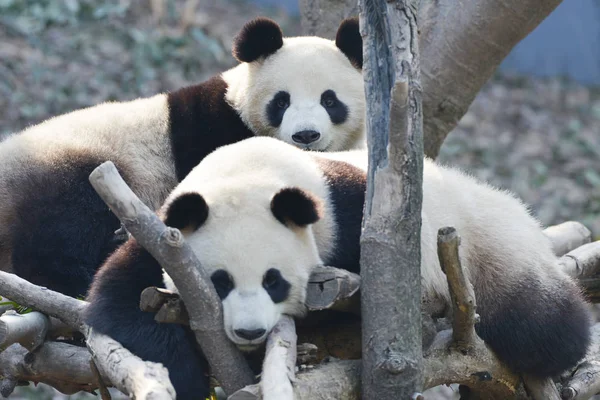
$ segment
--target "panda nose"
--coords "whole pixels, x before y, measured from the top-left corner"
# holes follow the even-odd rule
[[[234,331],[236,335],[244,339],[250,340],[254,340],[259,338],[263,336],[266,332],[266,330],[264,329],[255,329],[251,330],[243,329],[236,329]]]
[[[304,144],[309,144],[316,141],[321,137],[320,133],[313,130],[305,130],[296,133],[292,135],[292,138],[294,142]]]

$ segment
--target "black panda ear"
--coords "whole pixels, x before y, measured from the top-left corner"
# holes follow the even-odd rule
[[[287,226],[290,222],[297,226],[303,227],[316,222],[320,219],[322,211],[321,202],[311,194],[301,189],[294,187],[281,189],[271,200],[271,209],[276,219]]]
[[[336,36],[336,45],[346,56],[355,67],[362,70],[363,62],[363,58],[362,39],[359,28],[359,19],[356,17],[343,20],[338,29]]]
[[[180,229],[189,228],[195,231],[205,222],[208,216],[208,206],[202,196],[197,193],[187,193],[179,196],[172,201],[166,208],[164,221],[167,226]]]
[[[268,18],[262,17],[258,17],[246,23],[242,29],[235,37],[232,52],[233,55],[238,61],[247,63],[255,61],[262,57],[266,57],[274,53],[283,46],[283,34],[281,29],[277,23]]]

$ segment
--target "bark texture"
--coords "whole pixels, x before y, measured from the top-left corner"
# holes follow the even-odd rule
[[[175,391],[169,379],[169,373],[161,363],[145,362],[135,356],[110,337],[94,332],[90,329],[87,339],[87,345],[101,375],[107,376],[110,382],[121,391],[128,394],[134,399],[161,400],[175,399]],[[92,372],[89,361],[86,370]],[[97,382],[97,378],[90,381]]]
[[[416,7],[411,1],[362,0],[359,4],[361,32],[363,38],[365,93],[366,91],[369,164],[361,249],[362,374],[362,397],[368,399],[411,398],[422,386],[420,247],[423,153],[421,99],[417,34]]]
[[[301,16],[301,23],[304,34],[318,36],[330,39],[335,39],[335,35],[341,21],[347,17],[356,16],[358,13],[358,0],[299,0]]]

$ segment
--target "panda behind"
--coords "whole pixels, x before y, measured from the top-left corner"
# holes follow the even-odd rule
[[[226,333],[241,349],[249,350],[261,344],[282,313],[298,317],[304,315],[305,292],[311,267],[324,264],[359,272],[359,243],[366,182],[366,154],[363,150],[335,153],[306,153],[271,138],[252,138],[236,144],[223,147],[206,157],[169,196],[160,212],[167,225],[180,228],[209,274],[222,301]],[[522,203],[506,192],[499,191],[459,172],[425,160],[422,235],[422,281],[424,297],[436,296],[450,303],[446,280],[437,257],[437,230],[444,226],[454,226],[461,235],[460,258],[474,287],[481,319],[475,329],[501,360],[516,372],[542,377],[554,376],[576,364],[584,355],[588,346],[590,321],[586,304],[576,284],[559,269],[548,240]],[[188,382],[206,372],[206,364],[201,355],[193,350],[195,341],[183,327],[156,323],[152,314],[139,311],[139,297],[144,287],[166,285],[169,289],[177,290],[155,261],[133,239],[112,256],[98,272],[90,292],[87,322],[95,329],[111,336],[142,358],[163,363],[169,370],[179,398],[185,399],[198,388],[191,389]],[[190,375],[183,376],[179,365],[185,365]],[[248,167],[240,170],[239,162]]]
[[[233,52],[239,61],[239,65],[202,83],[172,92],[126,102],[105,103],[52,118],[12,136],[0,143],[0,267],[33,282],[72,296],[84,296],[95,271],[119,243],[113,234],[120,226],[119,222],[95,193],[88,181],[90,172],[105,160],[112,160],[135,193],[151,208],[157,209],[177,183],[202,159],[216,148],[257,135],[272,136],[302,148],[317,150],[338,150],[360,146],[364,139],[364,99],[362,74],[362,43],[356,19],[345,20],[339,27],[336,41],[313,37],[284,38],[279,26],[271,20],[259,17],[245,25],[234,42]]]

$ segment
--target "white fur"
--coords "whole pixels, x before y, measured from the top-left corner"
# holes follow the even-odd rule
[[[364,147],[365,102],[362,76],[361,71],[353,67],[347,57],[338,49],[333,41],[316,37],[294,37],[284,39],[283,47],[269,57],[250,63],[244,63],[224,73],[223,77],[229,86],[227,99],[240,113],[243,120],[256,134],[274,137],[296,146],[317,150],[336,151]],[[321,94],[328,89],[335,91],[338,99],[348,106],[349,114],[347,120],[337,125],[332,123],[325,109],[320,104]],[[286,111],[281,125],[276,128],[269,124],[266,114],[266,106],[278,91],[287,91],[291,95],[290,106]],[[292,135],[303,130],[315,130],[321,134],[320,139],[307,146],[296,143],[292,140]]]

